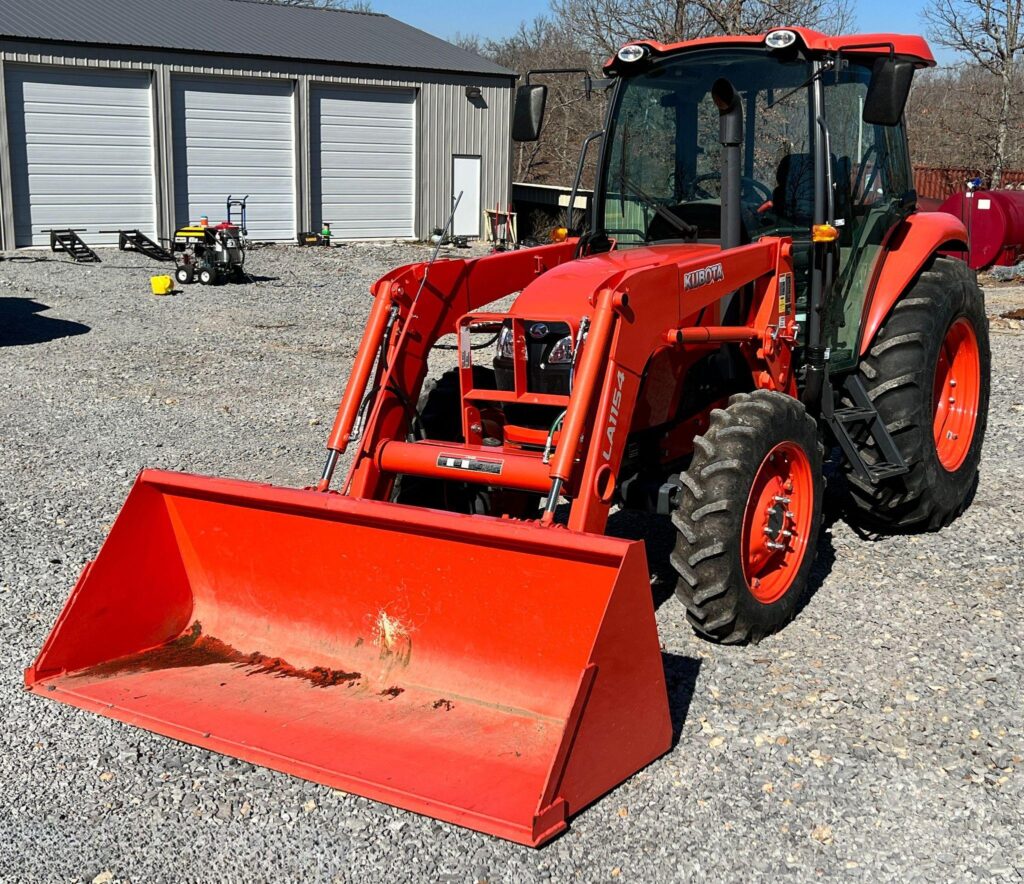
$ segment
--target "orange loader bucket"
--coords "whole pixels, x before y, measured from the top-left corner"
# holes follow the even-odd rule
[[[444,513],[336,495],[156,471],[142,472],[96,560],[87,566],[25,681],[33,691],[149,730],[344,790],[529,845],[538,845],[565,829],[568,817],[669,749],[672,732],[643,544],[506,520]]]

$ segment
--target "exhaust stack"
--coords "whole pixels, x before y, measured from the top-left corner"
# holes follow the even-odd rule
[[[721,244],[723,250],[739,247],[741,243],[741,163],[740,146],[743,140],[743,118],[740,100],[734,86],[728,79],[720,78],[712,86],[711,95],[720,115],[720,140],[723,150],[721,189]]]

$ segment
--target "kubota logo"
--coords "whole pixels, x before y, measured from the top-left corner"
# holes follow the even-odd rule
[[[601,451],[606,462],[611,460],[615,434],[618,423],[619,411],[622,401],[625,376],[624,371],[616,370],[616,386],[612,395],[609,412],[608,425],[606,430],[607,444],[607,450]]]
[[[700,287],[723,281],[725,280],[723,266],[720,262],[700,269],[688,272],[684,274],[684,289],[689,290]]]

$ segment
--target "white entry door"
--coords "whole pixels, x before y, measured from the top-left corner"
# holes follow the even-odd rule
[[[462,192],[462,197],[455,214],[453,225],[453,236],[480,237],[481,213],[481,158],[477,156],[454,156],[453,161],[453,184],[452,201]]]

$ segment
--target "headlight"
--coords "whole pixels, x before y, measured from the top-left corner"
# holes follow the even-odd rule
[[[571,363],[573,358],[573,340],[572,336],[566,336],[559,339],[555,344],[550,352],[547,360],[548,364],[564,364]]]
[[[647,53],[647,46],[632,44],[623,47],[618,51],[617,56],[618,60],[628,64],[637,62],[645,57]]]
[[[500,331],[496,349],[496,358],[512,359],[514,355],[514,337],[512,327],[505,325]]]
[[[781,29],[769,32],[766,36],[765,41],[766,45],[771,49],[781,49],[786,48],[794,44],[797,39],[797,34],[790,30]]]

